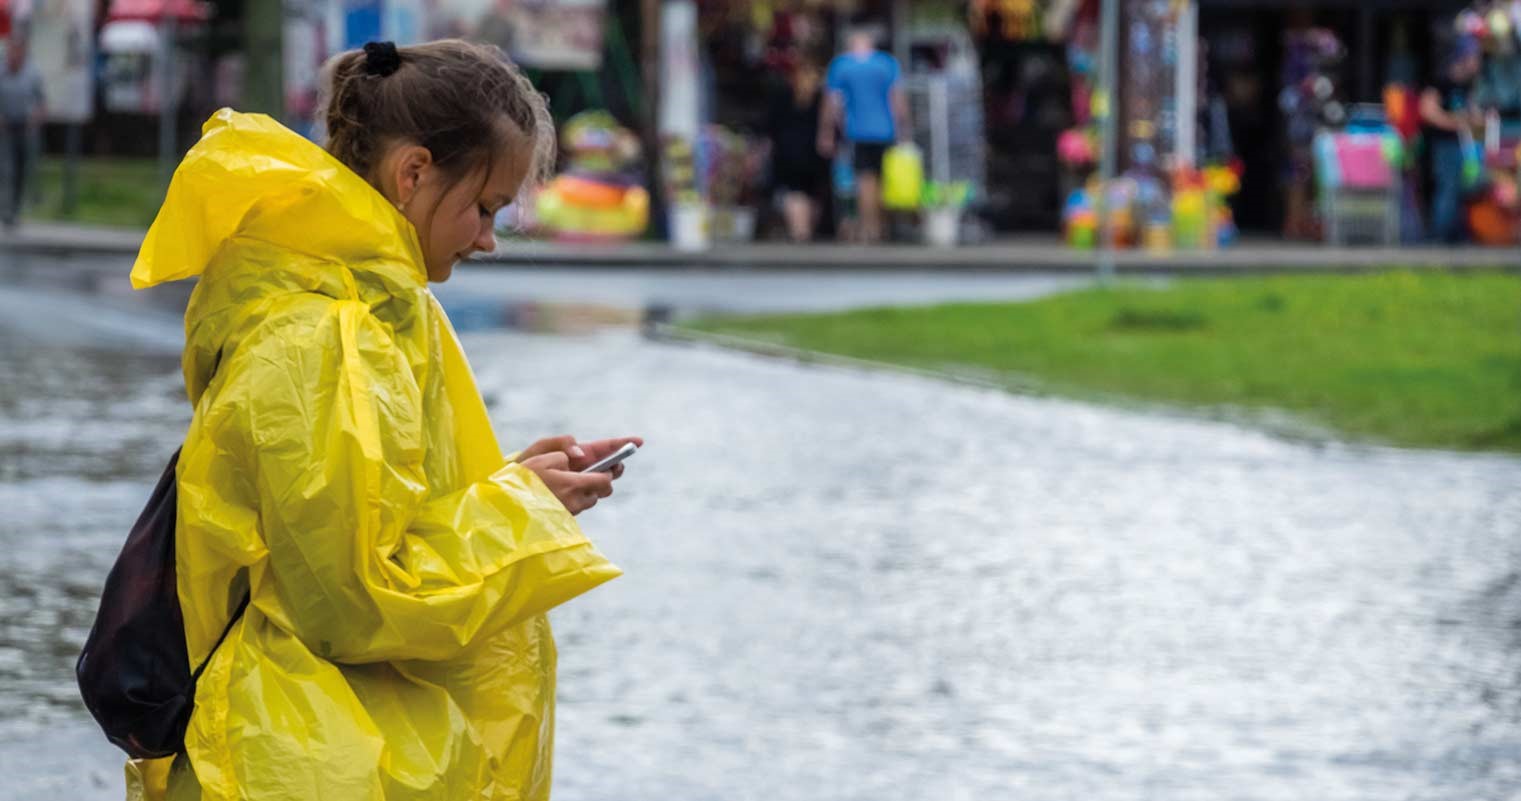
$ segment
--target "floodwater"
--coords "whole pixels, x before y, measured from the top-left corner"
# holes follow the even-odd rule
[[[589,437],[639,432],[649,440],[610,500],[582,517],[586,530],[627,575],[554,613],[562,655],[555,797],[560,800],[1260,799],[1264,801],[1518,798],[1521,783],[1521,459],[1284,440],[1228,424],[1016,396],[889,373],[810,367],[705,348],[659,343],[616,329],[565,336],[477,330],[465,340],[506,446],[562,431]],[[120,758],[96,733],[77,700],[70,670],[110,561],[189,418],[178,372],[173,314],[55,288],[0,287],[0,800],[121,798]]]

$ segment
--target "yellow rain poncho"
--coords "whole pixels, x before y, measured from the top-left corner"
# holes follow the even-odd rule
[[[178,584],[192,669],[206,658],[247,591],[252,599],[199,679],[184,756],[127,765],[129,796],[294,801],[546,799],[550,786],[556,653],[544,612],[620,573],[587,541],[568,512],[532,472],[503,458],[457,336],[428,288],[416,231],[378,192],[320,148],[262,116],[221,111],[181,166],[131,275],[137,287],[200,275],[186,314],[185,379],[194,414],[179,463]]]

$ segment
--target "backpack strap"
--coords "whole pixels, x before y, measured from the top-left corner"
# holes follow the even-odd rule
[[[251,593],[246,593],[233,614],[213,647],[205,659],[194,671],[191,678],[192,685],[196,683],[213,656],[225,640],[234,624],[241,618],[250,600]]]

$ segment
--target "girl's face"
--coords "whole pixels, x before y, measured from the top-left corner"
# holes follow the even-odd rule
[[[519,156],[520,148],[496,159],[489,175],[482,168],[453,181],[433,164],[425,148],[404,146],[401,160],[415,166],[414,172],[402,164],[397,193],[401,198],[401,212],[417,229],[423,251],[428,280],[441,283],[449,278],[456,263],[477,252],[492,252],[495,248],[494,218],[499,210],[513,201],[526,177],[530,159]]]

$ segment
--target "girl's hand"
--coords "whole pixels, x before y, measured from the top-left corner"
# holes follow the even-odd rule
[[[628,442],[642,448],[644,444],[642,437],[632,436],[578,443],[572,435],[561,435],[541,439],[518,454],[517,461],[523,463],[538,456],[554,453],[563,453],[568,457],[570,470],[575,471],[583,470],[615,452]],[[613,469],[612,475],[615,479],[623,475],[623,465],[619,464]]]
[[[573,469],[570,459],[564,451],[556,451],[522,459],[520,463],[537,475],[571,514],[576,515],[593,507],[599,500],[612,495],[614,475],[608,473],[583,474]]]

